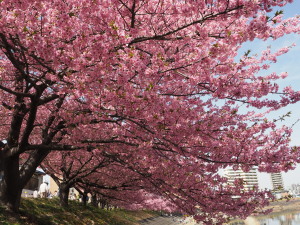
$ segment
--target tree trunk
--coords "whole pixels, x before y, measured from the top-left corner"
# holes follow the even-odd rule
[[[107,203],[106,199],[102,198],[101,200],[100,198],[100,205],[102,209],[105,209]]]
[[[11,211],[18,212],[19,209],[22,190],[25,185],[26,184],[24,184],[20,182],[19,162],[19,158],[18,156],[15,156],[7,158],[1,162],[1,172],[3,176],[1,181],[0,184],[0,201],[3,206],[7,209]]]
[[[98,204],[97,197],[95,194],[91,196],[91,203],[94,207],[98,207]]]
[[[69,189],[70,188],[69,185],[65,184],[66,183],[61,183],[59,186],[59,191],[60,205],[63,207],[67,207],[68,205]]]
[[[84,191],[82,195],[82,202],[85,207],[87,204],[88,193]]]
[[[36,169],[43,159],[48,155],[49,151],[41,151],[36,150],[36,151],[31,152],[30,156],[20,169],[19,154],[12,156],[8,157],[4,157],[4,156],[0,154],[0,162],[1,164],[0,169],[0,173],[3,177],[0,180],[0,203],[6,208],[11,211],[18,212],[19,210],[20,202],[21,198],[22,190],[36,171]]]

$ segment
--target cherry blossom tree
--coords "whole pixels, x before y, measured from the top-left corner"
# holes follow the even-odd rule
[[[153,195],[147,193],[145,194],[140,191],[143,190],[150,186],[140,174],[131,169],[125,167],[120,163],[110,157],[103,157],[100,151],[92,151],[88,153],[87,151],[77,151],[74,155],[74,152],[62,152],[54,151],[48,155],[41,165],[41,167],[47,174],[51,176],[58,186],[60,202],[63,207],[69,206],[68,205],[69,188],[74,187],[83,195],[91,194],[94,205],[97,205],[98,199],[103,202],[104,199],[107,204],[110,202],[115,206],[122,206],[126,205],[126,208],[133,208],[133,206],[143,208],[149,208],[149,197],[145,200],[140,197]],[[162,210],[165,207],[159,206]],[[144,200],[146,203],[142,204]]]
[[[110,164],[110,159],[102,157],[96,152],[90,152],[77,150],[76,154],[72,154],[72,152],[53,152],[48,155],[41,165],[42,169],[49,175],[50,175],[57,185],[58,185],[59,191],[60,204],[67,207],[68,203],[69,192],[70,188],[75,186],[75,184],[94,173],[98,172],[100,174],[99,169],[106,167]]]
[[[88,192],[91,196],[91,202],[95,207],[100,203],[102,208],[111,206],[132,209],[131,205],[137,204],[143,208],[148,208],[141,202],[145,199],[140,198],[144,196],[139,193],[146,188],[142,177],[138,174],[133,171],[127,170],[122,166],[114,163],[107,166],[109,167],[102,168],[96,172],[79,180],[75,183],[75,187],[83,197],[83,200],[86,199]],[[83,201],[84,205],[87,203]]]
[[[278,127],[275,122],[267,119],[267,113],[298,101],[300,94],[289,87],[280,87],[276,82],[287,74],[271,74],[257,75],[259,71],[263,71],[282,54],[288,52],[288,47],[275,52],[268,48],[257,57],[247,53],[237,60],[237,52],[243,43],[257,38],[263,40],[276,39],[290,33],[299,33],[299,18],[282,19],[281,13],[271,12],[274,7],[284,5],[292,0],[219,0],[193,1],[155,0],[151,1],[135,0],[90,1],[86,0],[23,1],[3,0],[1,4],[0,41],[1,139],[7,142],[0,151],[1,169],[0,200],[8,209],[17,210],[19,206],[21,191],[40,163],[53,151],[70,151],[77,152],[106,149],[104,155],[143,177],[149,192],[167,199],[182,210],[209,224],[212,218],[223,222],[225,215],[235,215],[246,216],[256,208],[267,204],[264,193],[257,190],[243,191],[241,182],[233,188],[224,185],[227,181],[217,174],[218,170],[229,165],[247,170],[255,164],[262,171],[273,172],[292,169],[299,158],[298,148],[289,148],[290,127]],[[249,111],[240,111],[241,104],[247,106]],[[242,196],[234,201],[231,196]]]

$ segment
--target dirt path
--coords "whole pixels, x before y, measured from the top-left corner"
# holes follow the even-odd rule
[[[144,225],[197,225],[193,219],[192,218],[188,218],[184,219],[180,217],[155,217],[157,218],[153,218],[146,220],[143,221],[139,224]],[[202,224],[197,224],[200,225]]]

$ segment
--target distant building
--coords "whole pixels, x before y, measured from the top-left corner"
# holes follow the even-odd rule
[[[59,191],[59,187],[52,177],[49,177],[49,190],[51,194],[55,196]],[[78,199],[79,193],[76,189],[72,187],[71,189],[70,187],[69,194],[69,198],[70,200],[74,200]]]
[[[53,178],[50,177],[49,180],[49,191],[53,194],[59,191],[59,188],[55,181],[54,182]]]
[[[254,188],[256,186],[258,186],[257,170],[254,168],[252,168],[249,172],[245,172],[242,170],[241,169],[235,170],[231,168],[226,168],[225,171],[225,175],[228,179],[228,184],[233,186],[235,179],[243,179],[244,185],[245,190],[250,190]]]
[[[33,175],[25,186],[23,190],[22,191],[22,197],[32,197],[33,195],[34,190],[39,190],[39,186],[43,183],[43,178],[45,174],[44,172],[38,169],[37,169]]]
[[[273,189],[273,190],[277,191],[275,190],[283,190],[284,188],[283,180],[282,175],[281,173],[271,173],[271,178]]]

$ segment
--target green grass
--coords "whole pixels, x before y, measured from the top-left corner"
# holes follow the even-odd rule
[[[21,200],[20,214],[14,214],[6,211],[0,207],[0,224],[3,225],[70,225],[85,225],[89,224],[100,225],[138,225],[138,221],[158,215],[154,212],[144,211],[130,211],[119,209],[109,210],[105,210],[93,207],[89,205],[85,206],[78,202],[70,201],[70,204],[68,208],[64,208],[60,207],[58,199],[39,199],[25,198]]]

